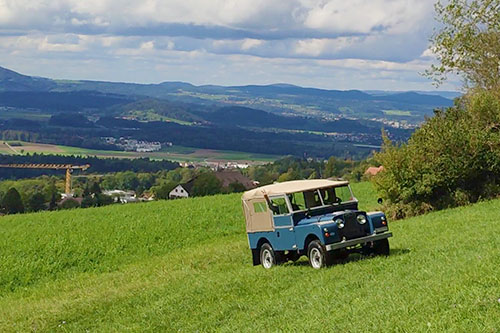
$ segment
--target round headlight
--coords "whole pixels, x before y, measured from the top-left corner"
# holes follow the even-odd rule
[[[335,222],[340,230],[341,229],[344,227],[344,221],[340,218],[339,218],[335,220]]]
[[[365,216],[361,214],[357,216],[357,220],[359,224],[365,224],[366,222],[367,221]]]

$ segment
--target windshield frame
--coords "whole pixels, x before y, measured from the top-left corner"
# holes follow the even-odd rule
[[[293,206],[290,198],[293,194],[298,193],[303,193],[308,191],[304,191],[289,193],[285,195],[286,199],[288,202],[288,206],[291,213],[298,213],[317,210],[320,209],[330,207],[336,207],[355,202],[358,202],[358,199],[354,195],[350,184],[339,186],[334,186],[322,188],[318,188],[311,191],[317,191],[322,205],[301,210],[293,210]],[[323,196],[320,190],[326,190],[330,188],[340,188],[343,187],[348,187],[352,200],[345,201],[339,202],[341,203],[325,204]]]

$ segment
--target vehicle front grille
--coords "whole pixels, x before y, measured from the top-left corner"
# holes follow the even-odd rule
[[[342,240],[344,236],[346,239],[352,239],[365,236],[369,233],[365,230],[365,225],[360,225],[357,221],[356,217],[356,213],[352,212],[344,213],[344,228],[338,230],[339,235]]]

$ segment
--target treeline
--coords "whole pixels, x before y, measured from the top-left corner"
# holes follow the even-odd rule
[[[20,141],[60,145],[100,150],[120,150],[114,145],[105,143],[99,138],[102,136],[107,136],[111,134],[107,131],[102,129],[91,129],[76,128],[54,129],[50,130],[31,120],[17,119],[12,119],[2,122],[0,119],[0,137],[5,141]],[[34,127],[15,125],[11,124],[18,123],[28,124],[35,123],[38,127]]]
[[[86,177],[78,177],[73,179],[73,198],[62,199],[61,193],[64,189],[64,177],[46,176],[30,179],[0,181],[0,214],[13,214],[46,210],[81,208],[104,206],[120,202],[119,197],[103,194],[104,190],[115,190],[134,191],[137,199],[143,196],[149,197],[153,195],[156,200],[168,200],[170,192],[178,185],[193,180],[190,196],[203,196],[216,194],[241,192],[245,190],[244,184],[232,183],[225,187],[220,180],[216,177],[214,172],[207,168],[192,169],[186,168],[179,168],[171,171],[160,171],[153,173],[138,173],[130,171],[113,173],[102,175],[90,175]]]
[[[82,189],[78,189],[81,193],[79,198],[69,198],[62,199],[60,191],[64,184],[59,177],[51,177],[45,176],[35,179],[0,182],[0,214],[15,214],[48,210],[53,211],[53,210],[94,207],[109,205],[116,202],[113,197],[103,194],[101,190],[98,182],[89,183]]]
[[[170,192],[178,185],[193,181],[189,196],[201,196],[228,193],[241,192],[245,190],[244,184],[232,183],[224,187],[213,171],[207,168],[177,168],[173,170],[164,170],[153,172],[136,172],[130,171],[107,173],[103,175],[93,174],[73,178],[73,186],[74,196],[81,200],[68,200],[61,202],[60,194],[64,189],[64,175],[52,176],[44,176],[32,179],[8,180],[0,182],[0,208],[4,213],[25,212],[71,208],[101,206],[113,203],[117,201],[101,193],[106,190],[115,190],[134,191],[138,197],[150,197],[154,195],[155,200],[162,200],[169,199]],[[364,171],[373,161],[361,161],[345,160],[332,157],[327,160],[321,160],[287,157],[269,164],[251,167],[240,171],[251,179],[258,181],[262,185],[290,180],[320,178],[345,178],[354,181],[362,180]],[[11,206],[24,207],[19,211],[10,209]],[[19,200],[11,197],[17,197],[12,188],[18,193]]]
[[[133,99],[127,96],[112,94],[107,94],[94,91],[51,92],[37,91],[5,91],[0,93],[0,105],[4,106],[20,108],[28,108],[62,112],[60,111],[70,111],[75,112],[87,109],[100,109],[114,105],[130,103]]]
[[[139,172],[147,172],[152,173],[167,170],[173,170],[179,167],[178,163],[165,160],[152,160],[148,158],[127,159],[111,158],[104,158],[76,156],[54,155],[34,154],[24,155],[0,155],[0,164],[67,164],[80,165],[89,164],[92,166],[84,173],[108,173],[124,171]],[[61,175],[61,170],[39,169],[18,169],[2,168],[0,174],[0,179],[12,179],[29,178],[44,175]]]
[[[58,208],[57,203],[61,198],[60,193],[64,187],[64,181],[62,177],[48,176],[45,176],[34,179],[27,179],[15,181],[4,181],[0,182],[0,213],[5,214],[11,214],[27,212],[35,212],[43,210],[54,210]]]
[[[328,160],[307,158],[308,159],[288,156],[269,164],[257,166],[252,166],[243,171],[250,179],[258,181],[262,185],[270,184],[276,182],[305,179],[330,178],[338,178],[347,179],[355,182],[367,179],[364,173],[369,166],[378,164],[371,159],[363,160],[359,161],[350,159],[343,159],[331,156]]]

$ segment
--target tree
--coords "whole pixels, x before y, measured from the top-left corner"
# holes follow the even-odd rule
[[[230,183],[227,188],[227,192],[230,193],[235,193],[244,192],[246,189],[244,185],[239,182],[235,181],[235,182]]]
[[[2,206],[6,212],[8,214],[12,214],[23,213],[24,211],[24,206],[19,193],[15,188],[10,188],[7,192],[3,198],[2,202]]]
[[[219,179],[212,173],[206,173],[202,174],[195,179],[193,184],[192,191],[192,196],[199,196],[212,195],[217,194],[222,192],[222,185]]]
[[[43,194],[39,192],[36,192],[29,198],[28,203],[28,207],[30,211],[35,212],[46,209],[45,208],[45,198]]]
[[[49,210],[56,210],[58,208],[57,203],[57,202],[60,198],[60,195],[58,193],[54,192],[53,192],[51,196],[51,198],[49,204]]]
[[[467,103],[458,105],[445,111],[437,111],[434,117],[427,120],[412,136],[406,144],[394,145],[385,136],[382,152],[375,155],[376,161],[384,166],[384,171],[376,175],[373,179],[379,193],[386,201],[388,213],[394,217],[400,218],[446,208],[458,206],[497,196],[500,192],[500,110],[500,99],[488,91],[468,96]]]
[[[169,195],[172,190],[177,186],[177,184],[173,182],[164,182],[159,185],[155,186],[154,185],[151,189],[154,194],[156,199],[165,200],[165,199],[169,199]]]
[[[431,38],[431,50],[436,56],[440,64],[432,66],[425,74],[429,77],[433,78],[438,85],[444,81],[449,73],[455,73],[462,76],[467,86],[491,90],[500,88],[500,39],[500,0],[448,0],[445,5],[440,0],[435,7],[438,21],[441,27]]]
[[[295,180],[301,179],[300,178],[300,176],[296,169],[291,168],[286,172],[284,173],[279,176],[277,181],[280,182]]]
[[[137,176],[134,172],[130,171],[126,171],[128,172],[119,173],[121,174],[117,175],[119,185],[122,190],[135,190],[139,184],[139,181]]]
[[[96,195],[103,193],[102,192],[99,184],[97,181],[93,183],[90,189],[90,193]]]

